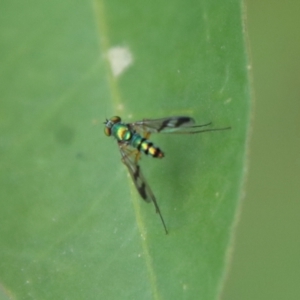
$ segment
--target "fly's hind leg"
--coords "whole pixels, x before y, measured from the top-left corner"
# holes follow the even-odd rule
[[[119,146],[121,150],[122,158],[122,162],[124,163],[125,158],[127,158],[132,157],[133,161],[137,164],[141,156],[141,152],[136,149],[129,147],[128,146],[128,145],[123,143],[119,143]]]
[[[150,132],[146,130],[146,125],[145,127],[142,123],[143,133],[142,134],[143,138],[146,138],[144,139],[149,140],[151,133]],[[146,121],[148,121],[148,119],[144,119],[143,122]]]

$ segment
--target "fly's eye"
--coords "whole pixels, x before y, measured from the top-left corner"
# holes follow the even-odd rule
[[[105,127],[104,130],[105,135],[107,136],[111,136],[111,128]]]
[[[110,119],[110,121],[114,124],[121,122],[121,118],[119,116],[115,116]]]

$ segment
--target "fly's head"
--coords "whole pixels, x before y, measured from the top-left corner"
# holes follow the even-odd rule
[[[103,123],[105,124],[104,132],[106,136],[111,136],[111,130],[114,125],[121,122],[121,118],[119,116],[115,116],[113,117],[109,118],[111,119],[105,119],[107,120]]]

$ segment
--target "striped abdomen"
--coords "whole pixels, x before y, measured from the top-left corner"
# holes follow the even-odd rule
[[[142,137],[139,134],[135,133],[134,133],[130,141],[131,145],[139,151],[143,151],[144,153],[148,155],[149,154],[153,157],[160,158],[164,157],[164,153],[157,147],[154,146],[153,143]]]

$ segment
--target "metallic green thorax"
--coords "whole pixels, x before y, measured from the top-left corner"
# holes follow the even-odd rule
[[[112,126],[111,131],[112,136],[114,136],[119,142],[125,141],[123,142],[131,140],[132,134],[127,125],[122,123],[117,123]]]

